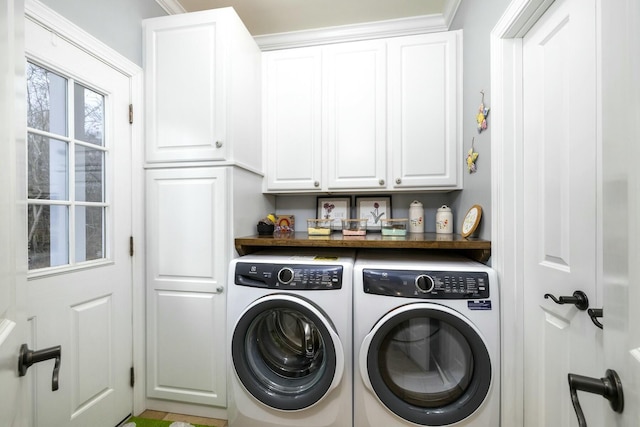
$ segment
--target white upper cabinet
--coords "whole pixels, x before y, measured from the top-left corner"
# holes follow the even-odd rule
[[[267,190],[289,190],[306,191],[321,190],[321,51],[317,48],[298,48],[288,50],[268,52],[264,54],[264,115],[265,119],[264,138]]]
[[[436,188],[449,189],[461,188],[463,164],[461,119],[462,91],[461,31],[403,37],[389,40],[389,138],[388,143],[392,167],[392,184],[394,189]]]
[[[265,192],[281,193],[294,192],[363,192],[415,190],[449,190],[462,188],[461,100],[462,96],[461,31],[438,33],[272,51],[264,53],[264,135],[266,171]]]
[[[386,144],[386,43],[377,41],[338,44],[324,48],[323,66],[324,90],[323,144],[326,148],[326,188],[331,191],[368,188],[375,189],[385,188],[386,174],[385,148]]]
[[[261,51],[232,8],[222,8],[205,11],[143,20],[144,38],[145,97],[146,161],[150,163],[194,161],[226,161],[261,171],[260,133],[261,125],[260,101],[261,91]]]

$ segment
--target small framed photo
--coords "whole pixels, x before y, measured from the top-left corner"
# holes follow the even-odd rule
[[[350,219],[351,209],[351,197],[317,197],[317,219],[332,219],[331,228],[334,230],[340,230],[342,227],[342,219]]]
[[[391,196],[369,196],[365,197],[356,197],[357,218],[367,218],[367,230],[381,230],[381,225],[382,219],[392,219]]]

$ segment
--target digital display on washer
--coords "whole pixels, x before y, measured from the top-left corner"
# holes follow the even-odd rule
[[[387,270],[370,269],[363,269],[363,284],[365,293],[388,296],[430,299],[485,299],[490,297],[488,273],[482,272],[446,271]]]
[[[293,265],[240,262],[235,265],[235,285],[277,289],[302,290],[321,290],[342,289],[343,266],[303,264]]]

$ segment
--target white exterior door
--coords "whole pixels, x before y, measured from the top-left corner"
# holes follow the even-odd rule
[[[130,97],[130,80],[120,72],[33,21],[25,19],[25,47],[27,58],[27,166],[28,184],[27,223],[29,243],[29,278],[27,286],[27,313],[29,318],[30,348],[36,350],[61,345],[61,360],[58,391],[52,391],[53,361],[41,363],[32,368],[33,397],[32,416],[34,426],[93,426],[114,427],[132,412],[132,389],[130,382],[132,363],[132,264],[129,252],[129,238],[132,232],[131,191],[131,133],[128,117]]]
[[[608,369],[616,370],[622,383],[625,403],[622,414],[614,412],[603,397],[581,391],[576,392],[586,423],[590,426],[637,426],[639,421],[640,337],[632,326],[640,320],[635,305],[639,299],[639,249],[634,237],[638,232],[638,173],[631,161],[638,153],[638,105],[637,59],[638,35],[634,25],[626,26],[626,21],[638,24],[638,5],[626,1],[614,6],[600,4],[595,0],[556,0],[523,38],[522,50],[523,66],[523,209],[524,389],[524,423],[525,427],[572,426],[578,423],[566,375],[570,373],[600,380]],[[557,304],[543,295],[571,297],[577,290],[585,292],[591,308],[604,308],[603,329],[597,328],[586,313],[572,304]]]
[[[24,8],[21,0],[0,1],[0,58],[0,79],[3,83],[0,88],[0,179],[3,189],[0,194],[0,276],[0,426],[15,427],[27,427],[27,418],[25,413],[27,382],[17,376],[18,355],[21,344],[26,342],[26,321],[24,314],[26,275],[24,269],[24,244],[25,224],[24,211],[21,202],[24,198],[25,188],[25,181],[19,165],[24,156],[24,100],[18,70],[23,69],[22,65],[23,61],[22,16]]]

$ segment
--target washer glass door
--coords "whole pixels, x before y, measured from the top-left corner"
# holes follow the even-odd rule
[[[232,345],[232,354],[234,366],[239,379],[247,390],[258,400],[270,407],[285,410],[299,410],[313,405],[318,402],[333,388],[338,384],[342,376],[344,361],[341,344],[331,323],[319,308],[306,299],[282,294],[261,298],[248,307],[240,317],[233,332]]]
[[[453,424],[468,417],[481,405],[487,395],[491,382],[491,363],[487,348],[479,333],[464,317],[447,307],[426,303],[403,306],[387,314],[374,328],[365,340],[362,351],[366,353],[366,367],[361,371],[367,376],[375,393],[384,405],[403,419],[422,425],[436,426]]]

